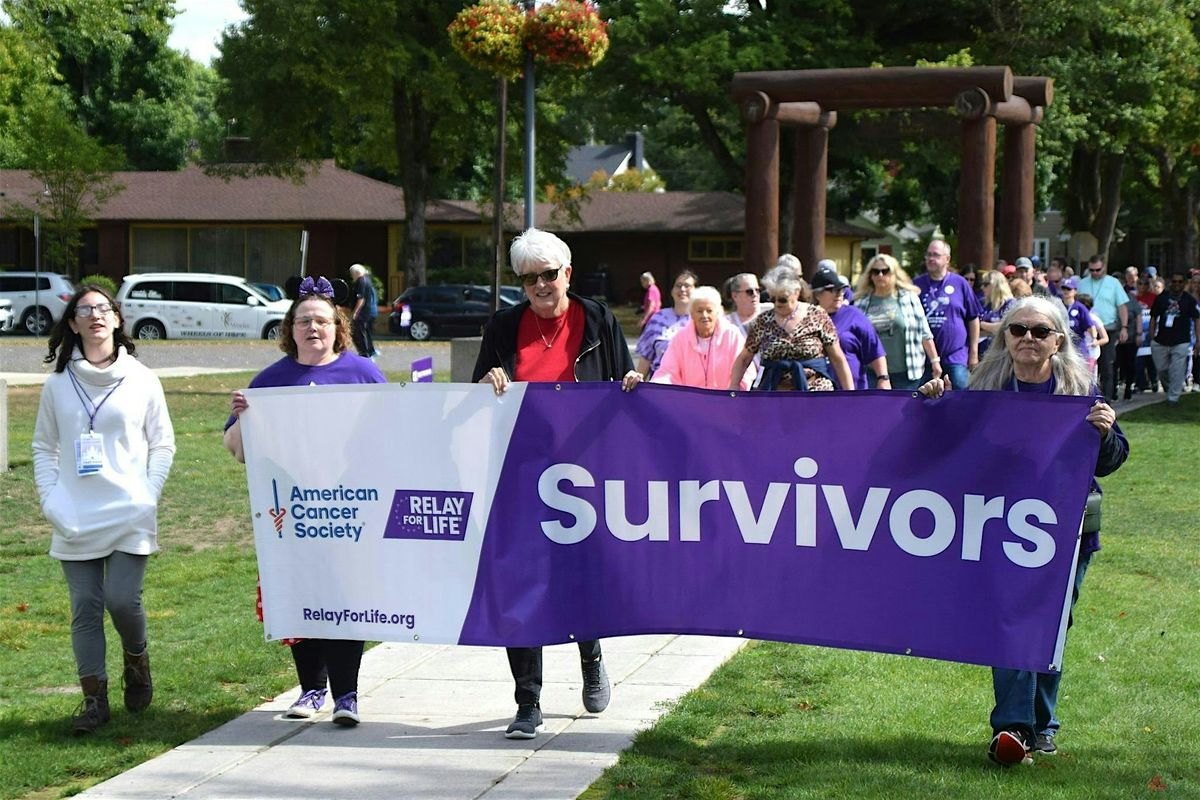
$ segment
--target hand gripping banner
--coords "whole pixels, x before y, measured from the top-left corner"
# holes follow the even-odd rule
[[[524,646],[642,633],[692,633],[778,640],[1041,671],[1059,668],[1080,527],[1100,438],[1085,418],[1091,398],[958,391],[934,401],[902,393],[728,393],[647,384],[624,394],[617,384],[516,384],[500,399],[485,385],[411,384],[250,389],[242,424],[267,638],[310,637]]]

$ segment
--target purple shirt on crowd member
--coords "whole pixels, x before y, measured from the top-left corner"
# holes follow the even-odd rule
[[[1067,311],[1068,323],[1072,333],[1072,339],[1081,352],[1085,352],[1084,335],[1092,323],[1091,318],[1091,311],[1081,302],[1075,301]]]
[[[868,389],[867,365],[879,358],[886,356],[885,350],[872,324],[865,314],[854,306],[844,305],[830,315],[838,334],[839,341],[858,390]]]
[[[250,381],[249,388],[347,384],[386,383],[386,379],[375,363],[347,350],[341,352],[336,360],[327,364],[316,366],[304,365],[289,356],[285,356],[262,370]],[[225,425],[226,430],[237,420],[236,415],[230,415]]]
[[[651,376],[657,371],[672,337],[691,317],[687,314],[679,315],[673,307],[665,307],[655,314],[644,327],[636,347],[636,355],[651,362]]]
[[[941,280],[933,280],[927,273],[917,277],[912,281],[920,290],[920,298],[933,335],[938,354],[945,364],[967,365],[969,356],[967,322],[979,317],[982,309],[971,286],[962,276],[949,271]]]
[[[993,309],[989,306],[985,305],[981,306],[981,312],[979,318],[982,322],[994,323],[999,321],[1011,306],[1015,300],[1010,298],[998,309]],[[978,353],[981,358],[991,343],[993,336],[985,335],[981,332],[978,347]]]

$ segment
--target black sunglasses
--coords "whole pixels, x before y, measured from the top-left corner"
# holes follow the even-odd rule
[[[746,288],[748,289],[739,290],[744,294],[752,296],[759,296],[761,290],[753,288]]]
[[[881,269],[877,268],[872,268],[870,271],[871,275],[887,275],[891,273],[891,267],[886,267]]]
[[[1044,325],[1028,326],[1017,323],[1008,324],[1007,330],[1014,338],[1021,339],[1028,333],[1032,334],[1033,338],[1040,340],[1046,339],[1050,334],[1059,332],[1055,329]]]
[[[784,295],[780,296],[771,296],[770,299],[773,303],[777,304],[786,303],[790,302],[790,295]]]
[[[547,283],[553,283],[557,278],[561,268],[552,268],[540,272],[530,273],[524,273],[520,275],[520,279],[525,286],[535,286],[539,278],[543,280]]]

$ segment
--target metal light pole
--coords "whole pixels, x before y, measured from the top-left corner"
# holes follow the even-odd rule
[[[35,335],[40,336],[42,332],[41,327],[40,282],[40,214],[35,212],[33,230],[35,242],[35,278],[34,282],[35,290],[35,298],[34,311],[36,322],[35,324],[37,329]]]
[[[524,72],[525,106],[525,151],[524,155],[525,181],[525,229],[532,228],[535,224],[535,108],[535,79],[533,54],[527,50]],[[533,12],[536,0],[524,0],[524,5],[527,12]]]

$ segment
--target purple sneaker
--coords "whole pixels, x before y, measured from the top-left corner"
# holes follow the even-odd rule
[[[357,705],[357,691],[351,691],[335,700],[335,709],[332,715],[332,721],[336,724],[349,727],[357,725],[360,721]]]
[[[296,702],[291,705],[285,714],[286,718],[296,718],[307,719],[313,717],[322,707],[326,693],[325,689],[304,691]]]

